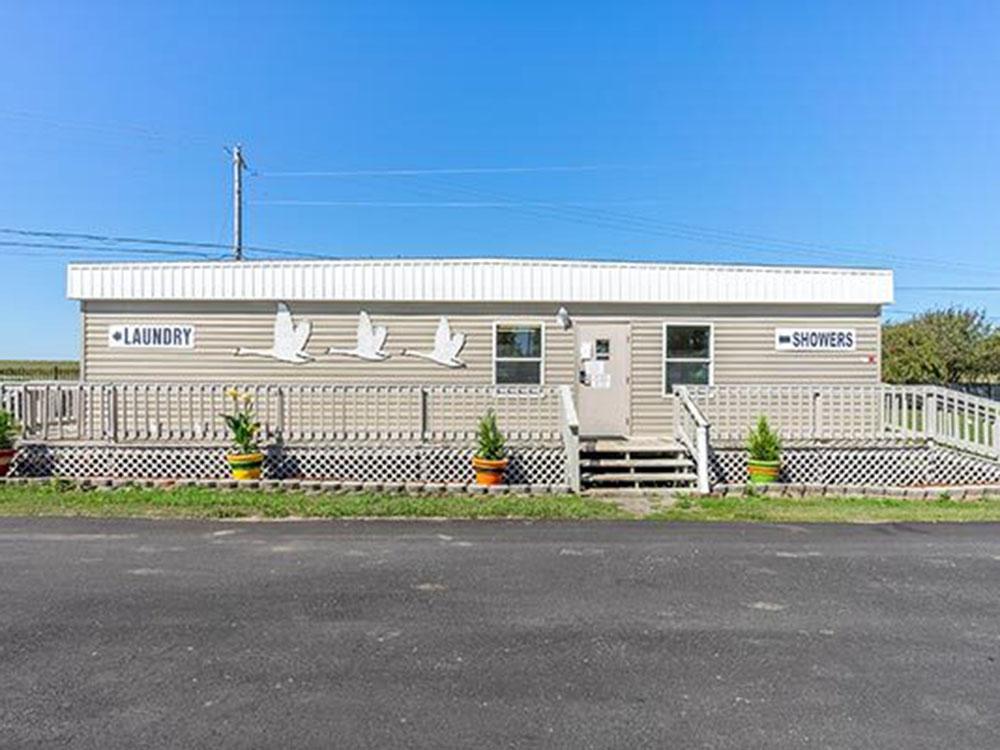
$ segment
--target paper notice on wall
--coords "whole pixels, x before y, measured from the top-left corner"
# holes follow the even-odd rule
[[[591,342],[582,342],[580,345],[580,356],[581,360],[588,360],[592,359],[593,355],[593,347]]]
[[[591,384],[594,389],[610,389],[611,385],[611,375],[608,373],[601,373],[593,376]]]
[[[598,375],[604,374],[606,370],[604,361],[592,360],[586,362],[584,367],[586,374],[592,378]]]

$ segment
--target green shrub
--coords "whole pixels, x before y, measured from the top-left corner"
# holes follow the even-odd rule
[[[771,428],[766,417],[762,415],[758,420],[755,427],[750,430],[747,440],[747,448],[750,460],[759,461],[780,461],[781,442],[778,433]]]
[[[12,414],[8,411],[4,409],[0,409],[0,449],[9,449],[13,447],[15,439],[20,431],[20,426],[15,420]]]
[[[497,424],[495,412],[490,408],[479,422],[477,434],[478,446],[476,457],[486,460],[503,460],[506,456],[506,444],[505,439]]]

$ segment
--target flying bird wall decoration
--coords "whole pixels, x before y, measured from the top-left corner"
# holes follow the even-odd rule
[[[381,361],[389,358],[391,354],[383,349],[389,332],[385,326],[373,326],[370,318],[366,311],[360,311],[357,330],[356,345],[353,349],[330,347],[326,354],[352,357],[368,361]]]
[[[449,323],[446,317],[442,317],[439,321],[434,340],[434,349],[430,352],[422,352],[403,349],[401,355],[418,357],[449,368],[460,368],[465,367],[465,363],[458,358],[465,344],[466,336],[462,333],[456,333],[452,334]]]
[[[288,304],[279,301],[274,323],[272,347],[267,349],[259,349],[244,347],[239,347],[234,354],[238,356],[253,356],[273,359],[293,364],[300,364],[313,361],[313,357],[304,351],[311,333],[311,322],[305,319],[295,324]]]

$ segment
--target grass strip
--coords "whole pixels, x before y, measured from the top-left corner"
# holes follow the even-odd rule
[[[612,499],[562,495],[436,495],[358,492],[334,493],[281,490],[234,490],[197,487],[154,488],[131,486],[109,489],[84,489],[55,480],[47,485],[0,485],[0,516],[72,516],[218,519],[345,518],[375,517],[414,518],[579,520],[594,519],[616,520],[642,518],[653,521],[805,523],[948,522],[1000,522],[1000,498],[957,500],[945,496],[931,500],[892,498],[810,496],[800,498],[759,495],[717,497],[681,496],[672,503],[653,504],[651,512],[638,516],[618,506]]]
[[[264,518],[435,517],[468,519],[489,518],[560,519],[627,518],[632,517],[611,502],[577,496],[463,495],[411,495],[400,493],[309,493],[300,491],[228,490],[194,487],[157,488],[127,487],[108,489],[81,489],[54,482],[48,485],[14,485],[0,487],[0,516],[85,516],[108,517],[221,518]]]
[[[808,496],[799,498],[764,495],[752,496],[702,497],[693,495],[680,498],[672,506],[652,511],[646,518],[653,520],[672,521],[806,523],[945,522],[979,522],[1000,521],[1000,498],[957,500],[945,496],[929,500],[895,498]]]

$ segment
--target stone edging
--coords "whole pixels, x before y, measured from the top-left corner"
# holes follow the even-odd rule
[[[746,494],[751,491],[758,495],[768,495],[784,497],[823,496],[846,496],[936,500],[945,495],[950,499],[977,499],[989,496],[1000,497],[1000,485],[960,485],[909,487],[870,485],[819,484],[794,483],[775,483],[770,485],[720,484],[713,486],[710,496],[721,497]]]
[[[187,487],[195,487],[229,490],[299,491],[323,493],[373,492],[423,494],[441,494],[496,495],[510,494],[523,495],[572,494],[569,485],[517,484],[489,486],[473,484],[457,484],[413,482],[402,483],[382,482],[363,482],[295,479],[280,480],[268,479],[243,481],[207,479],[144,479],[77,478],[41,477],[1,477],[0,485],[45,485],[53,483],[65,484],[80,489],[115,489],[129,487],[168,489]]]

